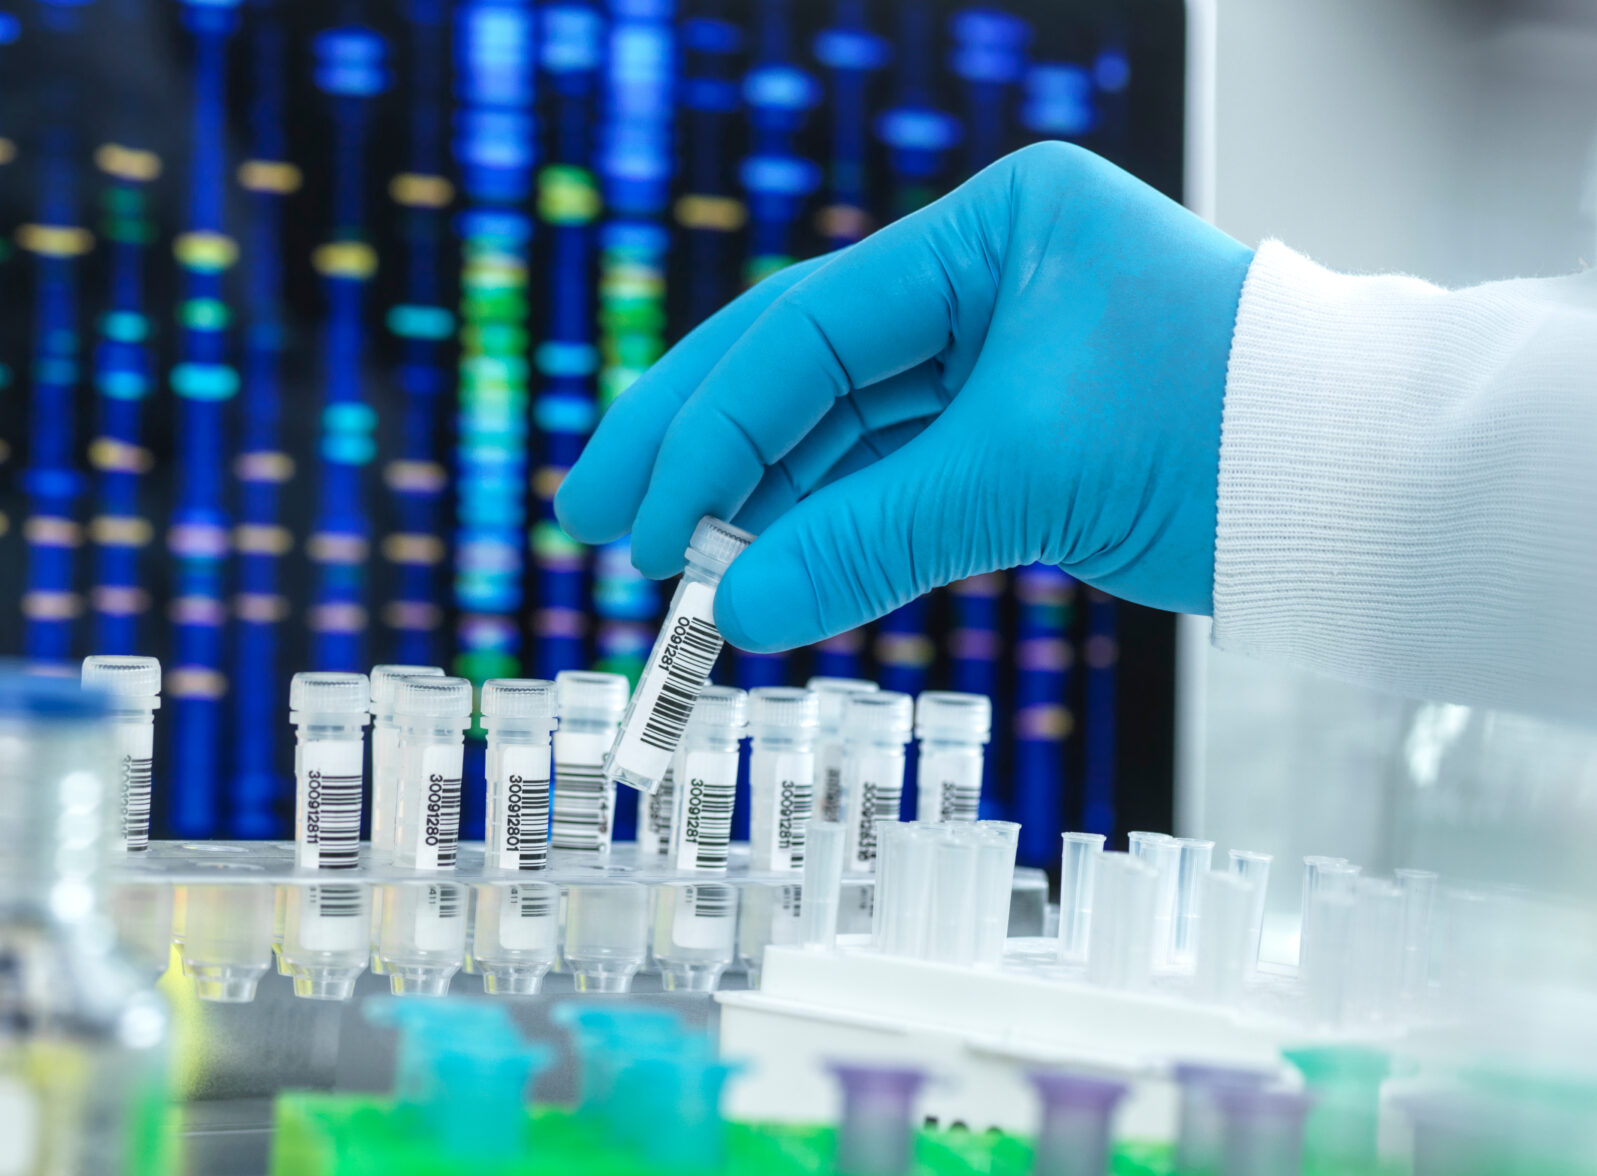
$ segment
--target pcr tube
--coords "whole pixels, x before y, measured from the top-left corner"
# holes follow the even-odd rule
[[[1433,912],[1439,875],[1427,870],[1401,868],[1394,871],[1394,876],[1403,893],[1403,997],[1408,1002],[1418,1001],[1426,994],[1429,984],[1430,945]]]
[[[737,888],[725,882],[660,883],[654,890],[653,958],[661,973],[662,986],[669,991],[713,991],[734,954],[738,893]]]
[[[99,655],[85,658],[81,668],[81,685],[108,695],[110,717],[114,726],[115,753],[120,765],[121,814],[116,844],[119,849],[137,853],[148,848],[151,805],[151,775],[153,756],[153,712],[160,707],[161,667],[156,657]]]
[[[640,798],[637,839],[639,856],[650,858],[665,858],[670,851],[674,810],[675,776],[681,757],[680,745],[656,791]]]
[[[1229,872],[1209,871],[1203,877],[1203,918],[1198,930],[1194,964],[1195,992],[1199,999],[1219,1004],[1235,1004],[1243,996],[1245,978],[1250,974],[1252,957],[1256,952],[1251,939],[1255,884],[1243,876]]]
[[[943,837],[936,825],[885,819],[875,822],[874,839],[881,854],[872,909],[872,937],[874,946],[884,954],[909,958],[923,957],[930,924],[937,851]]]
[[[1129,1090],[1124,1083],[1057,1071],[1034,1071],[1028,1074],[1040,1102],[1041,1116],[1035,1139],[1033,1176],[1104,1176],[1109,1170],[1109,1153],[1113,1112]]]
[[[1232,848],[1229,852],[1230,872],[1246,880],[1252,885],[1246,968],[1248,976],[1255,974],[1261,948],[1263,923],[1267,902],[1269,877],[1273,856],[1267,853]]]
[[[1214,841],[1192,838],[1176,838],[1177,853],[1175,898],[1173,908],[1170,962],[1178,966],[1191,966],[1196,952],[1204,894],[1203,882],[1210,870]]]
[[[549,882],[528,880],[519,882],[494,882],[477,885],[472,934],[472,955],[486,993],[497,995],[529,995],[537,992],[542,979],[557,957],[560,901],[559,886]]]
[[[670,863],[675,870],[723,872],[727,870],[731,821],[737,782],[740,742],[746,725],[747,693],[732,687],[707,686],[697,698],[681,741],[680,775],[676,780]]]
[[[913,899],[930,907],[922,959],[957,966],[968,966],[976,961],[978,929],[993,897],[980,889],[978,867],[985,831],[971,822],[962,821],[934,826],[939,835],[933,858],[933,878],[931,890]],[[1000,905],[1007,920],[1009,897],[1006,892]]]
[[[915,1122],[913,1113],[915,1100],[928,1075],[919,1068],[863,1063],[832,1063],[829,1068],[842,1087],[841,1116],[837,1131],[836,1169],[840,1176],[906,1176],[911,1171]]]
[[[1174,837],[1160,832],[1134,831],[1127,834],[1130,856],[1149,866],[1155,873],[1156,883],[1151,926],[1152,966],[1156,969],[1164,967],[1170,960],[1174,939],[1174,921],[1177,891],[1180,848]]]
[[[1126,990],[1139,990],[1147,985],[1151,971],[1153,913],[1160,877],[1153,866],[1128,854],[1106,852],[1100,855],[1091,923],[1086,975],[1089,982],[1100,986]]]
[[[698,522],[685,555],[686,565],[663,624],[603,767],[609,784],[622,783],[647,793],[655,791],[666,771],[689,718],[695,700],[704,686],[724,643],[714,621],[713,605],[716,588],[731,562],[747,547],[754,537],[725,522],[706,516]]]
[[[602,764],[628,705],[629,684],[622,674],[581,671],[561,671],[555,679],[560,725],[553,735],[554,781],[551,838],[552,848],[607,853],[611,842],[614,804],[614,785],[606,781]]]
[[[811,818],[806,827],[806,855],[801,896],[800,941],[807,947],[829,950],[835,946],[837,936],[843,864],[846,842],[846,830],[844,824]]]
[[[395,865],[422,870],[452,870],[456,863],[459,835],[464,730],[472,724],[472,686],[466,679],[451,677],[420,677],[400,680],[395,687],[394,712],[399,737],[397,751],[401,773],[396,821]]]
[[[915,712],[915,734],[919,741],[918,774],[918,819],[925,821],[973,821],[977,820],[984,765],[983,748],[990,738],[991,702],[985,695],[927,690],[918,696]]]
[[[812,692],[798,688],[764,687],[749,692],[750,771],[750,838],[751,870],[785,873],[802,870],[804,858],[804,827],[812,813],[816,772],[814,742],[818,721],[818,701]]]
[[[392,664],[375,665],[370,673],[372,725],[371,754],[371,791],[370,836],[373,855],[380,858],[391,858],[394,852],[395,824],[399,786],[398,733],[393,714],[394,690],[399,680],[417,677],[442,677],[445,673],[441,667]]]
[[[976,891],[975,964],[994,968],[1000,964],[1007,935],[1020,827],[1018,823],[988,820],[977,822],[978,853]]]
[[[841,727],[844,748],[842,772],[843,820],[848,832],[844,869],[854,872],[873,872],[876,858],[875,822],[899,818],[905,766],[905,745],[911,734],[913,707],[911,697],[897,692],[858,693],[844,699]]]
[[[647,944],[647,888],[631,881],[572,885],[568,892],[563,956],[578,992],[626,992],[645,960]]]
[[[1303,858],[1299,929],[1300,933],[1299,948],[1300,967],[1302,955],[1302,942],[1307,928],[1311,896],[1319,889],[1323,878],[1328,880],[1327,884],[1339,890],[1351,891],[1352,880],[1359,872],[1359,867],[1351,865],[1347,858],[1318,855],[1310,855]]]
[[[547,865],[550,798],[551,732],[557,727],[555,689],[552,682],[533,679],[488,679],[481,689],[482,724],[487,734],[485,758],[486,793],[485,816],[486,865],[493,870],[541,870]]]
[[[1105,840],[1102,834],[1079,832],[1062,833],[1061,882],[1059,912],[1059,950],[1061,963],[1084,963],[1087,958],[1097,870]]]
[[[841,731],[842,708],[845,701],[851,695],[877,692],[879,688],[876,683],[860,679],[819,677],[809,679],[805,689],[816,695],[818,710],[815,777],[817,790],[815,812],[823,821],[844,821],[842,775],[843,747]]]
[[[1358,1020],[1376,1022],[1388,1021],[1397,1011],[1402,1000],[1404,896],[1399,885],[1384,880],[1359,877],[1354,884],[1354,902],[1348,949],[1347,999],[1351,1015]]]
[[[369,683],[364,673],[295,673],[290,684],[290,720],[296,729],[295,766],[296,782],[295,827],[297,867],[310,870],[357,868],[365,752],[365,728],[369,720]]]

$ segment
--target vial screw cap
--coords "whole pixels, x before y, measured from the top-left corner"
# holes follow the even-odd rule
[[[990,737],[992,701],[984,695],[941,691],[925,691],[918,696],[915,713],[916,735],[920,739],[988,742]]]
[[[500,718],[520,720],[553,720],[557,713],[555,684],[539,679],[491,679],[483,684],[481,696],[481,713],[484,718]]]
[[[708,572],[717,577],[724,573],[731,563],[753,540],[753,535],[723,521],[705,515],[699,521],[690,540],[688,557]]]
[[[748,694],[741,689],[730,687],[706,686],[696,700],[690,715],[688,725],[690,729],[727,728],[742,729],[746,724],[748,705]]]
[[[619,721],[625,712],[630,693],[627,677],[619,674],[588,671],[561,671],[555,681],[558,709],[561,718],[587,718],[612,722]]]
[[[397,664],[381,664],[373,667],[370,674],[371,700],[374,714],[392,706],[396,684],[401,680],[414,677],[444,677],[444,671],[441,667]]]
[[[161,688],[161,668],[159,660],[153,657],[109,655],[97,655],[85,658],[82,664],[81,681],[83,686],[102,691],[120,699],[158,698]]]
[[[752,728],[777,728],[791,730],[814,730],[818,725],[819,703],[816,694],[806,689],[787,687],[758,687],[749,692],[749,723]]]
[[[469,680],[453,677],[424,677],[399,680],[394,695],[394,712],[396,716],[469,720],[472,713],[472,688]]]
[[[841,718],[841,727],[843,735],[892,736],[902,742],[908,740],[913,726],[913,700],[906,694],[883,691],[875,693],[862,693],[849,696],[844,701]]]
[[[368,713],[369,701],[369,683],[366,675],[358,673],[316,672],[304,672],[293,675],[290,687],[290,711],[353,715],[364,715]]]

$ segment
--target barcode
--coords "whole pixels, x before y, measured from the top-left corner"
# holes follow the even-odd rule
[[[329,918],[359,917],[361,910],[361,888],[357,886],[318,886],[309,888],[310,906],[317,915]]]
[[[945,782],[942,788],[939,819],[944,822],[974,820],[979,806],[980,784],[973,785]]]
[[[669,840],[672,808],[674,804],[674,785],[673,768],[668,768],[656,791],[648,797],[646,812],[646,831],[661,838],[661,845]]]
[[[785,914],[791,917],[798,917],[802,912],[802,887],[798,885],[785,885],[779,888],[780,909]]]
[[[732,886],[721,884],[690,886],[688,896],[695,916],[700,918],[715,919],[731,918],[734,914],[736,906],[736,892]]]
[[[507,831],[516,848],[518,868],[522,870],[540,870],[546,867],[547,861],[550,799],[547,781],[527,780],[513,773],[508,779],[507,802]]]
[[[805,825],[811,815],[813,802],[813,789],[811,785],[788,781],[782,781],[778,815],[778,847],[787,851],[792,866],[796,868],[803,865],[806,840]]]
[[[312,769],[307,776],[305,835],[307,843],[317,846],[317,867],[321,869],[355,869],[358,864],[359,830],[363,778],[361,774],[331,775]],[[458,811],[458,780],[456,806]]]
[[[425,898],[425,906],[428,912],[441,919],[451,919],[461,916],[460,886],[431,884],[427,888]]]
[[[543,887],[533,886],[523,887],[511,886],[510,891],[510,905],[517,910],[521,918],[532,919],[548,917],[553,911],[554,904],[549,890]]]
[[[881,785],[867,781],[861,787],[860,823],[858,829],[858,847],[857,862],[874,861],[876,857],[876,821],[881,820],[897,820],[901,804],[901,789]]]
[[[461,776],[447,777],[437,772],[428,776],[424,826],[425,845],[436,848],[438,869],[454,868],[457,859],[461,802]]]
[[[841,779],[841,766],[835,763],[825,768],[824,788],[822,796],[821,817],[824,821],[835,822],[840,819],[842,794]]]
[[[129,851],[142,851],[148,848],[151,807],[152,758],[124,756],[122,769],[124,837]]]
[[[709,787],[701,777],[689,780],[684,815],[683,839],[695,845],[696,850],[694,868],[704,870],[726,870],[728,862],[731,817],[734,803],[734,787]]]
[[[655,699],[641,736],[643,742],[659,750],[670,752],[676,748],[698,696],[723,645],[723,640],[713,624],[697,617],[680,617],[665,652],[671,657],[670,663],[660,662],[667,670],[667,676]]]
[[[602,766],[590,763],[574,764],[555,762],[555,790],[551,843],[557,849],[600,850],[608,843],[610,814],[608,792]]]

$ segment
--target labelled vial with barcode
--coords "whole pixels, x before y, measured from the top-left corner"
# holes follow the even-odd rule
[[[82,687],[102,693],[108,699],[120,776],[120,812],[117,848],[136,853],[148,849],[151,806],[151,781],[153,757],[154,711],[161,706],[161,666],[155,657],[100,655],[85,657],[81,669]]]
[[[913,702],[909,695],[885,691],[850,695],[843,704],[841,722],[843,746],[842,779],[844,822],[846,830],[845,871],[857,873],[874,872],[876,855],[876,821],[897,821],[900,815],[905,766],[905,747],[912,732]]]
[[[492,995],[529,995],[537,993],[542,979],[554,963],[558,953],[560,890],[554,883],[528,880],[486,882],[476,886],[471,935],[472,955],[477,973],[481,973],[484,991]]]
[[[551,731],[557,727],[555,683],[537,679],[490,679],[483,684],[481,695],[482,724],[487,734],[485,757],[486,798],[485,811],[485,851],[487,868],[503,870],[539,870],[547,866],[550,812]]]
[[[294,884],[278,888],[285,908],[280,958],[292,980],[295,996],[311,999],[348,1000],[361,973],[365,970],[369,951],[370,891],[366,884],[353,882],[342,884]]]
[[[915,718],[919,752],[917,760],[918,790],[918,820],[938,822],[974,822],[978,816],[984,764],[984,745],[990,740],[991,700],[985,695],[940,691],[924,691],[917,697]]]
[[[393,995],[444,996],[452,978],[464,963],[469,896],[466,884],[442,880],[425,882],[403,882],[382,886],[382,913],[378,949]]]
[[[370,674],[372,723],[371,740],[370,838],[373,857],[383,860],[391,859],[394,851],[395,818],[399,785],[398,734],[393,712],[395,690],[399,681],[417,677],[444,677],[442,667],[398,664],[381,664],[372,667]]]
[[[655,792],[640,797],[640,811],[637,837],[640,856],[646,858],[663,858],[669,854],[674,811],[676,771],[680,764],[681,750],[680,746]]]
[[[843,820],[842,767],[843,752],[841,730],[842,707],[846,699],[854,694],[878,692],[879,688],[876,683],[861,679],[816,676],[806,682],[806,689],[816,696],[818,709],[815,748],[815,814],[823,820],[837,822]]]
[[[605,779],[603,763],[627,707],[630,687],[625,675],[586,671],[561,671],[555,679],[559,725],[553,736],[554,788],[550,841],[552,848],[602,854],[609,851],[613,831],[614,785]]]
[[[369,720],[369,684],[366,675],[359,673],[309,672],[295,674],[290,684],[290,719],[296,729],[295,765],[296,785],[295,821],[296,865],[309,870],[354,870],[359,864],[360,830],[365,757],[365,728]]]
[[[472,686],[466,679],[453,677],[419,677],[400,680],[395,687],[394,712],[398,735],[399,784],[394,863],[404,868],[424,870],[453,870],[457,862],[463,763],[463,732],[472,722]]]
[[[796,872],[803,868],[805,825],[812,814],[815,780],[815,738],[818,721],[818,697],[808,690],[788,687],[762,687],[749,692],[750,772],[750,867],[755,871]]]
[[[713,606],[716,589],[731,562],[753,541],[753,535],[707,515],[698,522],[685,555],[685,568],[662,627],[640,677],[619,732],[605,762],[606,778],[612,783],[622,783],[646,793],[654,793],[671,763],[698,695],[704,687],[724,643],[714,621]]]
[[[706,686],[697,699],[681,740],[680,773],[675,782],[670,867],[677,870],[725,872],[728,864],[731,823],[738,774],[740,742],[745,733],[748,701],[747,692],[733,687]]]
[[[738,888],[726,882],[710,881],[706,882],[662,882],[654,888],[654,924],[650,950],[661,975],[662,987],[668,991],[714,991],[721,975],[734,959]]]

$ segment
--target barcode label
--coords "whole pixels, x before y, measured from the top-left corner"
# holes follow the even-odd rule
[[[656,857],[667,855],[670,850],[675,788],[674,767],[668,767],[656,793],[648,794],[643,800],[644,817],[639,835],[639,852],[645,856]]]
[[[808,752],[768,752],[756,748],[751,754],[750,764],[751,792],[750,824],[751,866],[754,870],[785,872],[801,870],[804,862],[805,824],[812,814],[815,756]]]
[[[682,778],[677,781],[673,834],[672,863],[678,870],[727,870],[731,821],[735,794],[738,758],[737,752],[693,751],[681,758]]]
[[[554,738],[555,775],[553,813],[550,841],[553,848],[593,852],[607,850],[610,844],[614,786],[607,784],[602,766],[603,736],[597,734],[556,732]]]
[[[821,786],[819,813],[821,820],[836,822],[843,820],[842,795],[842,746],[836,742],[829,742],[820,745],[817,750],[815,775]]]
[[[876,853],[876,820],[898,820],[900,814],[904,764],[902,752],[869,752],[847,756],[844,766],[844,796],[846,815],[845,870],[874,871]]]
[[[362,800],[364,747],[362,740],[316,740],[298,744],[296,758],[297,791],[296,820],[297,863],[301,868],[317,870],[340,870],[357,868]]]
[[[426,743],[414,748],[402,736],[399,753],[405,775],[401,782],[396,838],[400,863],[421,870],[453,870],[457,858],[460,820],[463,747],[460,743],[446,744]]]
[[[368,930],[366,889],[359,885],[296,887],[289,894],[290,907],[284,945],[285,954],[294,955],[300,947],[314,951],[358,951],[368,942]]]
[[[614,779],[619,771],[655,786],[667,770],[695,703],[724,644],[713,622],[714,589],[706,584],[684,581],[674,598],[672,608],[627,709],[618,738],[605,763],[606,772]]]
[[[737,895],[735,887],[722,883],[708,883],[675,889],[677,904],[671,927],[671,938],[674,945],[681,947],[725,950],[730,958],[734,938]]]
[[[546,867],[549,842],[550,793],[548,744],[542,743],[532,746],[513,744],[494,745],[488,758],[487,837],[491,867],[499,869],[540,870]]]
[[[116,750],[120,758],[122,843],[129,852],[145,851],[148,847],[151,810],[151,785],[153,746],[153,724],[145,721],[130,723],[117,723],[115,727]]]
[[[982,756],[965,753],[923,753],[919,761],[918,815],[920,820],[948,822],[977,820],[981,790]]]
[[[309,888],[311,910],[321,918],[357,918],[363,913],[362,886],[314,886]]]

